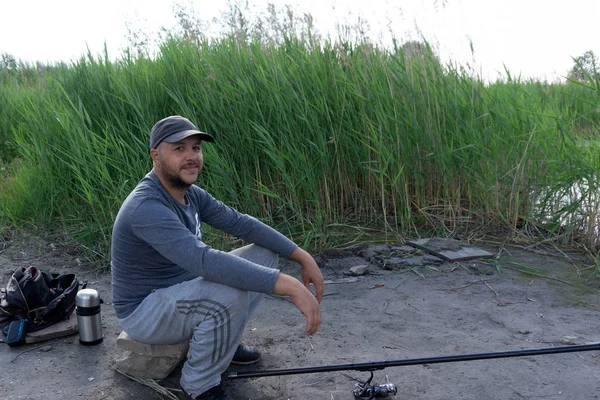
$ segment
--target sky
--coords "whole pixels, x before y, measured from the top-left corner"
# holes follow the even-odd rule
[[[560,2],[548,0],[363,0],[248,0],[249,8],[257,13],[265,10],[268,2],[280,7],[289,4],[298,12],[309,12],[314,19],[316,26],[323,35],[336,35],[335,23],[354,24],[359,17],[369,23],[368,36],[384,45],[390,42],[390,31],[401,42],[424,37],[433,45],[443,61],[472,67],[479,76],[493,80],[504,74],[505,67],[515,76],[551,81],[561,81],[573,64],[573,58],[590,49],[600,56],[600,0],[573,0]],[[195,12],[205,20],[211,20],[227,9],[228,0],[30,0],[0,0],[0,54],[7,53],[26,62],[41,62],[74,61],[89,50],[96,55],[102,53],[105,43],[112,58],[116,58],[127,45],[127,26],[143,31],[155,38],[161,27],[170,28],[176,24],[172,4],[193,5]]]

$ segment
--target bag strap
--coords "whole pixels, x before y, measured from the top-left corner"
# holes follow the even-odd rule
[[[24,276],[24,268],[22,267],[20,267],[14,270],[12,276],[18,281],[16,282],[20,282]]]

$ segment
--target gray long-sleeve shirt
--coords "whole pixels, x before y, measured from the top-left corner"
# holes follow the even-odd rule
[[[277,270],[261,266],[231,254],[214,249],[202,242],[202,222],[234,236],[266,248],[286,258],[298,247],[293,242],[275,230],[254,218],[241,213],[217,200],[204,190],[195,185],[191,186],[185,194],[186,204],[181,204],[168,193],[154,173],[150,172],[141,180],[122,205],[114,223],[111,248],[111,257],[113,304],[118,318],[126,318],[152,290],[170,286],[201,276],[207,280],[244,290],[266,293],[272,293],[278,274]]]

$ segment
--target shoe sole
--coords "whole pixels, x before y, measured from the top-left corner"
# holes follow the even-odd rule
[[[233,360],[229,363],[236,365],[249,365],[254,364],[259,362],[261,358],[259,357],[258,359],[250,361],[235,361]]]

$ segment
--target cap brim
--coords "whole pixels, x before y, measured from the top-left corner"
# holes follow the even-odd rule
[[[186,131],[181,131],[167,137],[161,140],[168,143],[175,143],[180,141],[188,137],[193,136],[199,136],[201,140],[211,142],[215,141],[214,137],[206,133],[196,130],[184,130]]]

